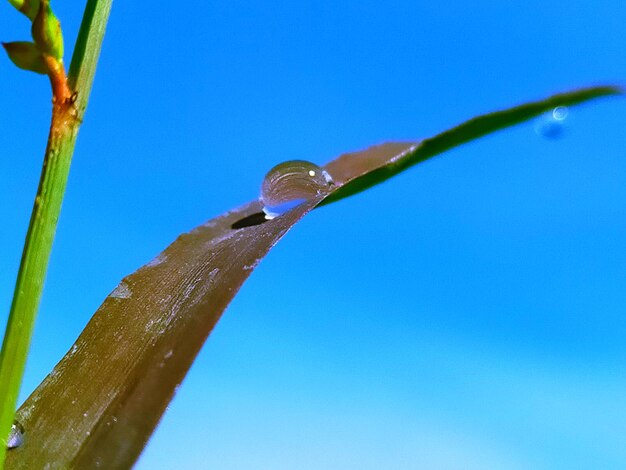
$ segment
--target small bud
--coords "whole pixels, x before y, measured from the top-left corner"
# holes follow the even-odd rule
[[[9,3],[17,9],[17,10],[21,11],[25,3],[25,0],[9,0]]]
[[[8,0],[14,7],[25,15],[33,21],[36,16],[40,6],[40,0]]]
[[[51,56],[61,62],[63,55],[63,38],[60,23],[50,8],[48,0],[41,0],[39,10],[33,21],[31,31],[34,41],[42,52]]]
[[[1,43],[3,46],[12,62],[19,68],[42,74],[47,74],[48,70],[44,61],[41,53],[35,44],[31,42],[20,41],[20,42]]]

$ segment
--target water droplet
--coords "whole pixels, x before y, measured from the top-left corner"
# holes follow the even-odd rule
[[[563,106],[558,106],[538,119],[535,128],[536,133],[546,138],[553,139],[561,137],[565,129],[564,121],[565,121],[569,113],[568,107]]]
[[[568,115],[569,111],[567,107],[563,106],[559,106],[555,108],[554,108],[552,112],[552,116],[554,120],[562,121],[566,119]]]
[[[326,170],[310,162],[299,160],[283,162],[271,169],[266,175],[262,184],[260,199],[266,219],[272,219],[309,200],[327,192],[334,184],[332,178]]]
[[[22,445],[24,441],[24,429],[18,421],[14,421],[11,427],[9,435],[7,441],[7,448],[10,449],[16,448]]]

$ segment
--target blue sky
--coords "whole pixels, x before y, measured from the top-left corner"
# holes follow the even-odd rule
[[[217,325],[140,461],[138,469],[218,468],[223,469],[553,469],[626,467],[626,288],[626,150],[626,100],[613,98],[571,109],[561,138],[552,140],[536,135],[532,121],[454,150],[363,194],[311,213],[262,262]],[[185,9],[138,2],[115,2],[87,115],[80,134],[22,393],[24,399],[64,354],[103,299],[123,277],[151,259],[177,236],[207,219],[258,196],[261,180],[267,169],[284,160],[305,159],[321,164],[344,152],[391,140],[412,140],[432,135],[472,116],[578,86],[625,81],[625,3],[615,0],[498,2],[486,1],[438,3],[426,2],[199,2]],[[6,316],[40,168],[49,118],[49,89],[44,78],[16,70],[7,60],[0,60],[0,163],[1,193],[0,321]],[[0,40],[27,39],[29,25],[6,4],[0,10]],[[82,13],[72,2],[52,2],[71,50]]]

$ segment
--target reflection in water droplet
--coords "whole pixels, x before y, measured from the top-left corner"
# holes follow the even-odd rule
[[[564,106],[558,106],[538,119],[535,128],[536,133],[546,138],[553,139],[561,137],[565,128],[564,122],[569,114],[568,108]]]
[[[16,448],[22,445],[24,440],[24,430],[22,426],[19,422],[15,421],[12,425],[7,442],[7,448],[10,449]]]
[[[309,200],[327,192],[334,184],[331,176],[324,169],[310,162],[299,160],[283,162],[271,169],[266,175],[262,184],[260,198],[267,220],[272,219]]]
[[[556,120],[561,121],[567,118],[569,112],[567,107],[563,106],[559,106],[555,108],[554,108],[552,112],[552,117]]]

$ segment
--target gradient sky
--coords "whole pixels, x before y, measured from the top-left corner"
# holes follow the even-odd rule
[[[571,109],[561,139],[541,138],[529,122],[449,152],[367,192],[310,214],[281,241],[248,280],[212,334],[138,464],[137,469],[569,469],[626,469],[626,99],[605,99]],[[495,2],[249,2],[217,0],[179,7],[177,3],[114,2],[90,105],[81,131],[21,396],[24,400],[69,348],[94,311],[122,277],[149,261],[180,233],[257,196],[263,174],[274,164],[294,158],[324,163],[341,153],[389,140],[412,140],[432,135],[470,117],[579,86],[615,82],[624,84],[626,3],[616,0]],[[49,117],[49,88],[45,78],[20,71],[3,58],[0,62],[0,218],[0,321],[5,322],[44,149]],[[29,24],[5,3],[0,8],[0,40],[27,39]],[[82,12],[74,2],[52,1],[71,51]]]

